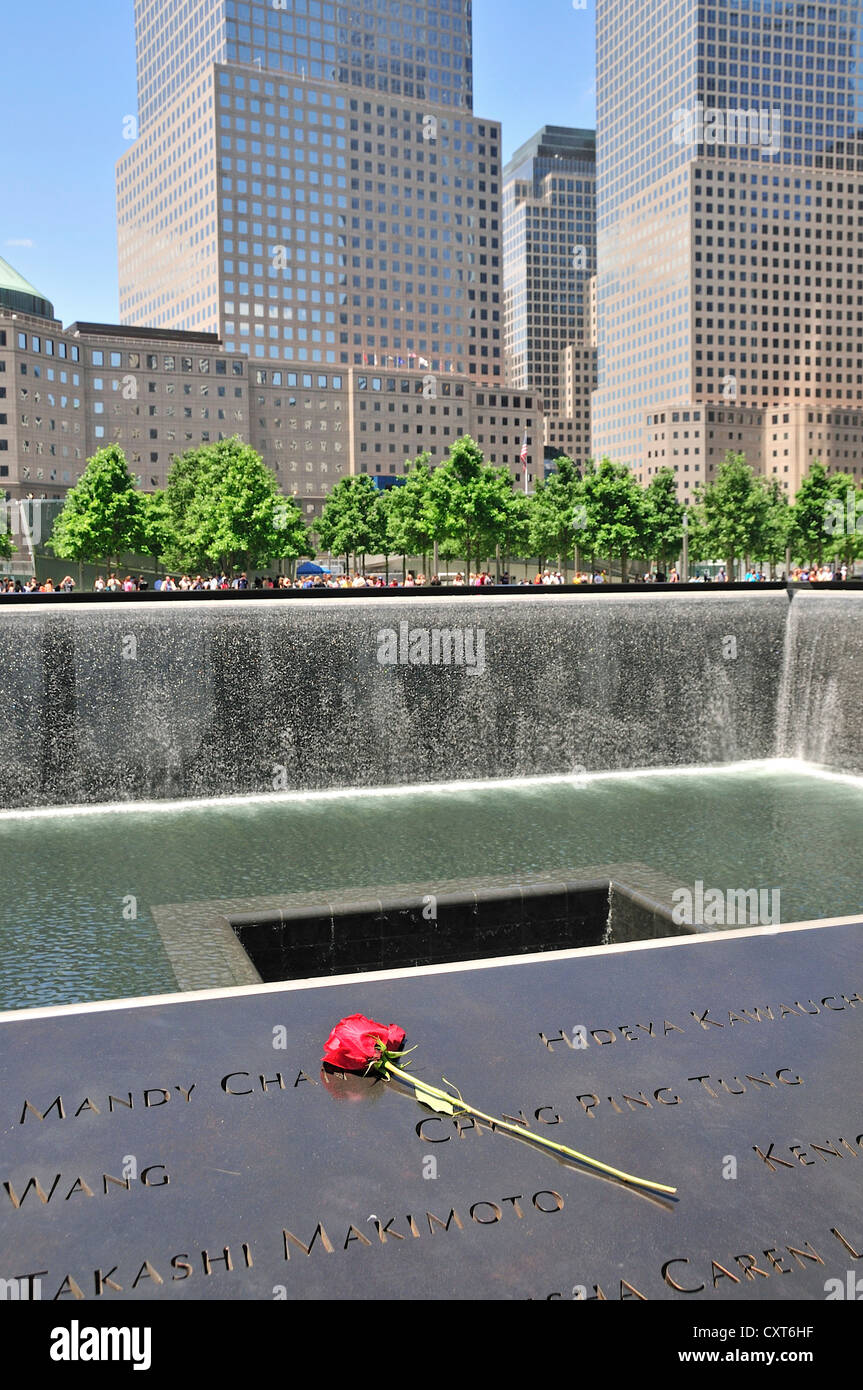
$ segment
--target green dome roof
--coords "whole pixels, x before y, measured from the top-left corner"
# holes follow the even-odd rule
[[[50,319],[54,318],[53,305],[44,296],[0,256],[0,306],[16,311]]]

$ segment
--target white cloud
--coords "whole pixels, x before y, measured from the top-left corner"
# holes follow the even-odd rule
[[[6,240],[5,245],[11,247],[33,247],[34,243],[32,239],[28,238],[10,238]]]

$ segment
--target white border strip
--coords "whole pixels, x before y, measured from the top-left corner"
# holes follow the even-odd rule
[[[387,590],[388,599],[415,605],[437,605],[442,597],[452,604],[502,605],[525,601],[563,603],[583,602],[585,598],[604,603],[648,600],[661,601],[668,598],[679,603],[687,599],[698,601],[707,596],[734,601],[748,601],[755,595],[763,601],[788,597],[788,588],[774,588],[759,592],[758,586],[726,592],[708,585],[682,589],[676,592],[661,589],[657,592],[617,592],[615,585],[595,586],[578,586],[586,591],[602,587],[602,593],[554,593],[555,586],[536,586],[532,584],[507,586],[519,594],[518,600],[509,593],[486,594],[476,585],[476,594],[450,593],[448,585],[430,592],[400,588]],[[228,600],[221,611],[242,612],[242,605],[248,604],[252,611],[269,608],[289,611],[299,605],[306,609],[375,607],[380,610],[385,601],[355,590],[356,597],[346,598],[337,590],[331,590],[327,598],[257,598],[250,600]],[[71,614],[158,612],[163,615],[167,606],[159,600],[116,602],[95,600],[91,603],[81,602],[51,605],[20,600],[8,608],[10,612],[38,613],[61,610]],[[220,611],[218,600],[191,599],[185,598],[173,605],[173,611]]]
[[[206,797],[175,800],[139,801],[0,809],[0,822],[52,818],[129,814],[177,813],[193,810],[203,813],[232,808],[325,802],[357,796],[383,798],[538,788],[555,785],[581,787],[595,783],[651,778],[708,777],[764,772],[773,772],[790,776],[805,776],[863,786],[863,776],[836,772],[801,759],[771,758],[718,764],[633,768],[517,778],[474,780],[364,787],[355,785],[324,789],[286,792],[255,793],[222,797]]]
[[[537,964],[638,951],[697,945],[841,926],[856,925],[863,931],[863,920],[858,914],[848,917],[807,921],[772,927],[758,926],[625,943],[433,965],[318,978],[116,1000],[108,1000],[44,1007],[0,1013],[0,1023],[22,1022],[74,1015],[189,1004],[217,999],[242,998],[354,984],[359,988],[367,984],[513,966]]]

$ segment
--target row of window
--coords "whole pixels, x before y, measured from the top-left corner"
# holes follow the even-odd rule
[[[50,357],[56,357],[76,362],[80,361],[78,345],[68,345],[64,342],[48,338],[43,338],[39,335],[30,335],[20,331],[17,335],[17,345],[20,350],[28,350],[28,342],[30,351]],[[7,333],[4,329],[0,334],[0,347],[6,346]]]

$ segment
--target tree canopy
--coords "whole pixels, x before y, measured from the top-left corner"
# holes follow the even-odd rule
[[[48,545],[59,558],[82,562],[119,562],[121,555],[140,552],[144,541],[144,509],[123,452],[118,446],[113,445],[96,452],[88,462],[80,481],[68,492],[63,509],[56,521]]]
[[[697,501],[705,549],[711,557],[724,559],[729,582],[734,576],[736,561],[747,556],[762,558],[768,530],[769,497],[765,481],[755,475],[743,454],[729,451],[720,466],[717,479],[699,491]]]
[[[164,506],[153,519],[157,529],[163,521],[167,563],[198,570],[217,565],[225,574],[267,566],[274,559],[314,555],[314,548],[295,500],[280,496],[276,477],[250,445],[235,437],[175,456],[168,476]]]
[[[351,555],[358,556],[384,552],[385,537],[384,532],[385,517],[379,504],[379,494],[368,474],[344,477],[336,485],[325,503],[322,514],[314,528],[322,549],[333,555],[344,556],[347,562]]]

